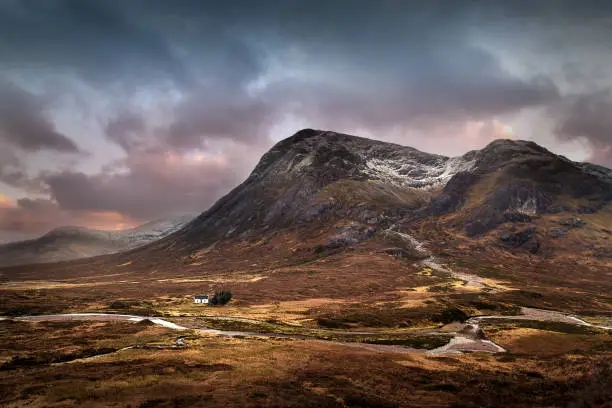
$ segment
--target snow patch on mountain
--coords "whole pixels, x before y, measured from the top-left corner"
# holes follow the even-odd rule
[[[516,204],[509,209],[511,210],[520,213],[532,216],[537,214],[537,198],[532,196],[524,200],[518,200]]]
[[[301,159],[296,163],[290,163],[289,168],[287,169],[288,173],[289,171],[298,172],[303,169],[313,164],[314,159],[314,155],[313,154],[309,154],[308,156],[298,158]]]
[[[612,184],[612,169],[602,166],[590,163],[584,162],[580,163],[576,162],[574,164],[578,165],[582,170],[582,171],[586,173],[594,176],[605,182]]]
[[[195,217],[190,214],[188,215],[183,215],[156,220],[147,223],[133,229],[121,231],[111,232],[111,239],[122,242],[129,249],[138,247],[160,239],[179,230]]]
[[[363,172],[372,179],[380,181],[401,187],[423,188],[444,186],[454,175],[460,172],[468,172],[473,170],[475,166],[475,160],[467,160],[462,157],[445,158],[439,157],[431,164],[425,164],[412,160],[400,159],[380,159],[374,158],[366,160],[366,167]]]

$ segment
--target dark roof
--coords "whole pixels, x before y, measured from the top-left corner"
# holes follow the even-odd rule
[[[196,295],[195,298],[198,299],[208,299],[209,296],[207,295]]]

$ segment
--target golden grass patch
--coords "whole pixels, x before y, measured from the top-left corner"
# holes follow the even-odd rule
[[[12,281],[0,283],[0,288],[8,290],[35,290],[48,289],[71,288],[88,287],[110,285],[117,282],[94,282],[76,283],[60,282],[37,280],[35,281]]]
[[[612,340],[609,335],[603,334],[584,334],[562,333],[548,331],[528,328],[516,328],[507,330],[501,330],[492,334],[489,338],[513,353],[527,354],[537,356],[548,356],[568,354],[579,352],[583,352],[594,346],[605,344],[612,347]]]
[[[266,278],[266,276],[260,275],[249,275],[227,276],[222,276],[216,275],[214,276],[190,277],[180,277],[174,278],[158,279],[157,282],[184,283],[206,282],[217,283],[243,283],[256,282]]]

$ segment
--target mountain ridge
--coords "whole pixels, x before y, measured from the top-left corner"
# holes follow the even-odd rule
[[[261,159],[247,179],[182,229],[164,239],[162,247],[191,250],[207,247],[222,239],[249,239],[270,234],[277,230],[308,225],[315,220],[346,218],[361,221],[374,218],[386,220],[380,225],[387,226],[399,222],[407,223],[454,213],[458,219],[450,223],[471,236],[484,234],[505,222],[508,212],[525,213],[593,212],[612,201],[612,187],[604,167],[570,161],[530,141],[503,139],[493,141],[483,148],[455,157],[426,153],[411,147],[328,131],[304,129],[274,145]],[[472,196],[482,190],[483,198],[473,206]]]
[[[195,217],[190,214],[183,214],[177,216],[153,220],[139,226],[125,230],[100,230],[77,226],[66,226],[58,227],[37,238],[0,244],[0,267],[11,266],[33,263],[41,263],[71,260],[115,253],[140,247],[162,238],[178,230]]]

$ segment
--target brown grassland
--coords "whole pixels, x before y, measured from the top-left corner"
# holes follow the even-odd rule
[[[589,407],[612,406],[612,332],[549,322],[489,321],[482,324],[484,335],[508,351],[500,354],[476,353],[438,356],[352,347],[330,341],[344,339],[328,332],[385,331],[377,341],[390,344],[412,331],[440,328],[450,321],[478,315],[516,315],[523,306],[573,313],[588,321],[608,324],[612,318],[612,266],[611,243],[612,206],[593,214],[583,214],[588,227],[570,230],[564,238],[552,239],[546,235],[561,215],[544,215],[533,219],[541,245],[539,254],[500,246],[498,230],[477,238],[468,237],[454,227],[457,214],[407,225],[406,230],[426,241],[439,262],[454,271],[483,277],[483,288],[472,287],[446,273],[388,254],[389,246],[379,236],[342,250],[315,250],[334,230],[336,224],[289,230],[254,241],[228,241],[188,255],[140,251],[62,263],[0,269],[0,314],[9,319],[0,321],[0,406],[63,407],[67,406],[170,407],[194,406],[213,407],[510,407]],[[192,327],[304,334],[320,333],[317,339],[227,338],[206,335],[190,330],[180,332],[141,323],[117,322],[26,322],[9,318],[39,313],[104,312],[156,316]],[[235,298],[225,307],[209,307],[192,304],[193,295],[230,288]],[[257,320],[253,322],[213,320],[225,316]],[[185,346],[176,346],[176,337],[185,335]]]
[[[184,347],[128,349],[93,359],[77,359],[61,364],[51,364],[67,356],[87,356],[93,349],[122,347],[142,343],[171,345],[176,335],[168,330],[137,323],[96,323],[74,322],[37,323],[2,321],[0,325],[5,341],[0,352],[4,361],[0,374],[1,387],[0,398],[4,407],[62,407],[75,405],[93,407],[179,407],[183,406],[224,407],[348,407],[453,406],[457,407],[508,406],[608,406],[612,386],[612,336],[602,333],[592,335],[563,333],[546,330],[517,328],[510,325],[495,329],[492,337],[511,352],[494,355],[479,353],[438,357],[400,353],[383,353],[324,342],[263,339],[227,339],[188,332]]]

